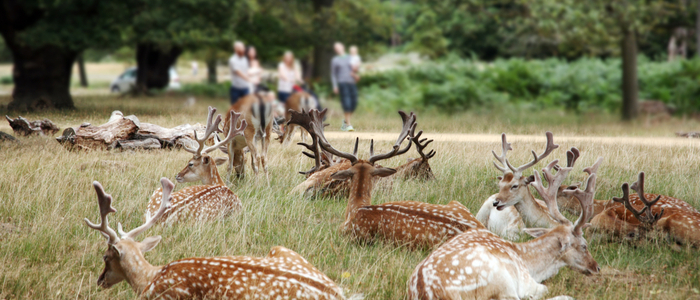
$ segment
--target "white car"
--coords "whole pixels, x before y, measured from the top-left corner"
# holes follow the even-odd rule
[[[135,86],[136,82],[137,69],[138,68],[134,67],[129,68],[117,78],[110,84],[110,91],[114,93],[118,93],[127,92],[131,90]],[[178,90],[182,87],[179,81],[179,76],[175,70],[172,66],[169,70],[169,74],[170,80],[167,88],[165,89],[172,90]]]

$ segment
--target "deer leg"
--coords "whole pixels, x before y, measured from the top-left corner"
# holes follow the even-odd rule
[[[258,173],[258,165],[257,167],[258,156],[256,147],[255,143],[255,139],[254,136],[248,144],[248,147],[250,151],[251,157],[251,164],[255,175],[259,174]]]
[[[264,173],[268,173],[266,160],[267,156],[267,152],[270,141],[270,134],[267,134],[265,138],[262,139],[262,151],[260,159],[261,165],[263,169]]]
[[[285,132],[286,136],[283,144],[286,146],[290,144],[294,136],[297,125],[295,124],[289,124],[288,124],[286,129],[285,127]]]

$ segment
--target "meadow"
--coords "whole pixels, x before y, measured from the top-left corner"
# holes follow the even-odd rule
[[[52,138],[21,138],[21,143],[0,143],[0,299],[134,299],[135,294],[125,281],[107,290],[96,287],[96,280],[104,266],[101,257],[106,248],[105,238],[84,225],[83,218],[98,219],[98,210],[92,180],[99,181],[114,198],[113,205],[118,211],[109,218],[113,228],[119,221],[127,230],[143,224],[147,200],[163,176],[173,179],[191,157],[190,152],[175,150],[123,152],[68,152]],[[474,111],[445,115],[432,111],[418,113],[418,125],[426,137],[440,133],[476,133],[493,135],[487,142],[453,142],[441,140],[431,144],[438,154],[430,161],[436,180],[427,182],[394,180],[392,189],[374,189],[373,203],[408,200],[445,204],[453,200],[461,202],[475,214],[483,202],[497,190],[495,177],[501,175],[492,165],[491,150],[500,149],[500,132],[539,136],[536,140],[514,141],[510,159],[517,165],[530,159],[530,149],[542,150],[545,130],[551,131],[561,147],[549,157],[563,159],[569,146],[581,149],[581,159],[567,181],[573,183],[584,179],[583,167],[591,165],[599,155],[606,157],[600,170],[596,200],[620,195],[620,184],[635,181],[638,171],[647,172],[646,191],[680,198],[700,209],[700,140],[685,140],[665,145],[628,144],[597,141],[557,140],[557,136],[669,138],[677,131],[699,131],[700,123],[691,119],[674,119],[655,126],[647,126],[643,120],[621,124],[615,114],[574,114],[560,110],[538,111],[500,109],[491,111]],[[406,294],[406,283],[415,266],[430,253],[430,249],[412,250],[379,242],[372,245],[359,245],[338,233],[346,203],[340,199],[309,199],[287,193],[305,178],[296,171],[307,170],[313,162],[301,154],[301,147],[293,144],[287,147],[274,143],[269,152],[269,175],[253,176],[250,167],[246,179],[228,184],[242,201],[245,210],[237,216],[206,223],[186,222],[171,226],[155,226],[139,237],[162,235],[163,241],[145,256],[152,265],[162,265],[177,259],[199,256],[264,256],[273,246],[281,245],[298,252],[350,293],[362,293],[369,299],[404,299]],[[588,277],[565,268],[544,283],[550,290],[549,296],[570,295],[578,299],[700,299],[700,256],[697,248],[683,247],[674,249],[663,239],[639,241],[612,240],[587,234],[590,251],[602,268],[601,274]],[[103,124],[113,109],[121,110],[125,115],[134,114],[142,121],[167,126],[205,122],[207,105],[214,105],[222,111],[228,106],[224,99],[199,99],[194,106],[184,107],[184,97],[166,95],[153,98],[76,97],[76,111],[21,114],[30,119],[49,117],[62,128],[86,122]],[[397,114],[379,114],[362,109],[353,123],[361,131],[399,133],[401,121]],[[343,133],[341,138],[329,139],[337,149],[350,151],[353,133]],[[337,103],[330,103],[329,130],[337,130],[340,120]],[[412,149],[408,154],[385,161],[384,166],[397,166],[416,153]],[[363,140],[360,145],[360,156],[368,157],[369,141]],[[376,146],[379,151],[387,151],[393,142],[381,141]],[[11,132],[5,122],[0,130]],[[0,99],[0,104],[6,104],[10,99]],[[578,216],[566,215],[573,220]]]

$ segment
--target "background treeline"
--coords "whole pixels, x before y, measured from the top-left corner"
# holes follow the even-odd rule
[[[231,41],[238,39],[255,46],[263,63],[274,65],[286,49],[294,51],[308,80],[320,83],[327,82],[333,42],[337,40],[360,46],[364,58],[372,58],[388,52],[416,52],[442,63],[434,67],[435,73],[445,70],[444,76],[459,76],[474,81],[486,81],[477,88],[486,89],[507,76],[488,75],[502,69],[508,74],[520,65],[550,74],[569,70],[574,78],[578,74],[603,73],[606,87],[593,102],[591,93],[564,91],[543,74],[534,74],[535,79],[512,77],[513,86],[527,86],[527,92],[510,93],[511,100],[538,103],[560,103],[569,108],[596,107],[621,110],[624,118],[634,118],[637,108],[637,99],[651,97],[671,102],[681,110],[689,108],[675,91],[672,96],[655,95],[644,85],[640,95],[638,76],[648,76],[637,72],[637,54],[644,55],[643,64],[693,56],[697,52],[699,0],[444,0],[288,0],[126,0],[117,2],[93,0],[50,1],[46,0],[0,0],[0,29],[4,42],[0,47],[0,60],[13,62],[15,88],[10,109],[73,108],[69,91],[70,66],[81,58],[90,61],[108,58],[133,62],[138,65],[137,92],[146,93],[151,89],[164,87],[168,81],[168,68],[183,54],[206,62],[210,83],[217,83],[216,66],[224,63],[231,53]],[[448,91],[458,89],[470,90],[467,80],[461,88],[457,80],[447,80],[438,88],[422,88],[425,103],[443,102],[466,107],[489,101],[471,100],[458,105]],[[486,72],[465,75],[474,61],[495,62]],[[389,77],[394,75],[373,75],[363,85],[369,87],[380,76]],[[676,63],[658,69],[681,70],[684,64]],[[480,98],[502,97],[479,92]],[[409,84],[411,90],[426,83]],[[450,97],[434,100],[441,93]],[[493,88],[495,94],[507,87]],[[671,89],[670,83],[657,89]],[[43,71],[31,66],[44,65]],[[583,77],[572,82],[587,82]],[[468,60],[459,63],[454,57]],[[453,70],[446,66],[461,65]],[[655,82],[669,81],[660,77]],[[403,98],[416,98],[413,93]]]

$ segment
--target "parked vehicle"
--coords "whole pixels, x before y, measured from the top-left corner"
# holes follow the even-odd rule
[[[114,93],[128,92],[136,85],[136,81],[137,69],[136,67],[129,68],[115,79],[110,85],[110,91]],[[182,87],[179,80],[179,76],[174,68],[171,67],[169,70],[169,74],[170,80],[168,85],[166,89],[171,90],[178,90]]]

